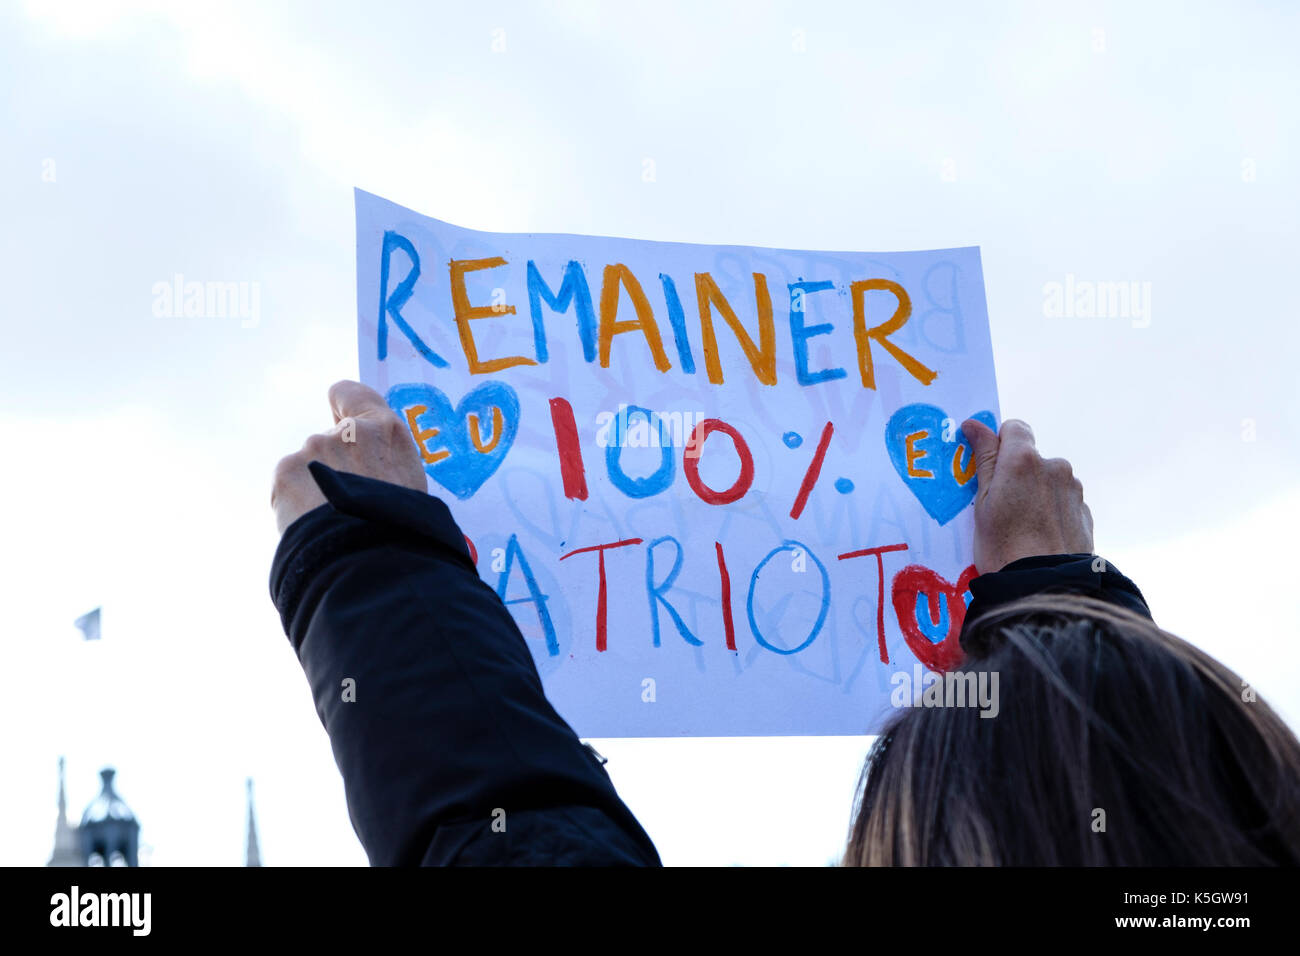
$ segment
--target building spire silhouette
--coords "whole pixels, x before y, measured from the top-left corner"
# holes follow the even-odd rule
[[[61,756],[58,761],[58,813],[53,852],[47,865],[53,867],[84,866],[79,837],[76,828],[70,825],[67,819],[67,806],[65,786],[65,760]]]
[[[248,815],[247,830],[247,840],[245,858],[245,867],[261,867],[260,854],[256,829],[253,800],[253,778],[247,778],[246,783]]]
[[[125,865],[131,867],[138,866],[139,831],[140,825],[134,814],[114,789],[115,769],[105,767],[100,773],[102,790],[99,795],[87,806],[78,829],[84,865],[95,865],[96,861],[105,866]]]

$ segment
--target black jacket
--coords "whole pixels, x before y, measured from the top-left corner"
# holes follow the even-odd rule
[[[660,865],[651,840],[618,796],[599,761],[548,703],[530,653],[509,612],[493,590],[479,578],[462,535],[445,504],[436,497],[313,462],[310,470],[328,501],[286,528],[273,560],[271,595],[307,678],[343,778],[351,820],[372,865]],[[1141,594],[1117,572],[1094,573],[1090,554],[1027,559],[974,580],[971,612],[1042,589],[1081,589],[1127,603]]]

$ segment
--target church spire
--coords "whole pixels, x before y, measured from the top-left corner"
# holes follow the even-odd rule
[[[249,777],[246,782],[248,815],[247,830],[247,840],[245,858],[245,867],[260,867],[261,865],[254,813],[253,800],[253,780]]]
[[[67,820],[67,808],[65,786],[65,759],[61,756],[58,761],[58,813],[53,852],[47,865],[53,867],[80,866],[84,865],[77,831]]]

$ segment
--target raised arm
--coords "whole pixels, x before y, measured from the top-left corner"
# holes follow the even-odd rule
[[[335,429],[308,439],[303,449],[279,462],[272,499],[282,537],[271,571],[271,594],[305,673],[344,781],[352,824],[373,865],[519,864],[659,865],[653,844],[616,793],[602,765],[547,702],[531,655],[513,619],[494,591],[479,579],[462,534],[444,503],[430,495],[409,431],[373,389],[343,381],[330,390]]]
[[[965,620],[970,621],[1001,604],[1042,591],[1084,593],[1118,604],[1150,617],[1149,609],[1138,587],[1107,561],[1093,553],[1093,519],[1070,463],[1063,458],[1045,459],[1038,452],[1032,430],[1025,422],[1013,419],[1004,421],[998,434],[974,419],[963,422],[963,432],[972,445],[979,487],[975,502],[975,563],[980,575],[971,582],[972,600]]]

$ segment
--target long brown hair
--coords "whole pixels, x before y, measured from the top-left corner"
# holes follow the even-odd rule
[[[911,707],[900,711],[874,743],[863,770],[844,865],[1295,865],[1300,862],[1300,741],[1244,681],[1213,658],[1135,613],[1091,597],[1045,594],[1004,605],[970,623],[962,641],[968,652],[961,670],[998,679],[1000,701],[992,719],[970,706]]]

